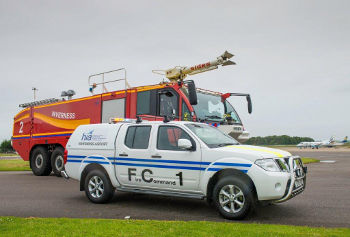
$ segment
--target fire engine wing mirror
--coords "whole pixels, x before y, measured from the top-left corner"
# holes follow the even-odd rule
[[[252,112],[252,103],[250,95],[248,94],[246,97],[248,105],[248,113],[251,114]]]
[[[252,103],[251,99],[250,94],[238,93],[226,93],[221,95],[222,101],[223,102],[228,98],[231,96],[245,96],[247,100],[248,106],[248,113],[251,114],[252,112]]]
[[[192,80],[187,80],[186,83],[188,87],[189,101],[191,105],[197,105],[198,102],[197,97],[196,87],[194,81]]]
[[[187,150],[192,150],[192,144],[190,140],[186,139],[179,139],[178,142],[178,146],[180,149]]]

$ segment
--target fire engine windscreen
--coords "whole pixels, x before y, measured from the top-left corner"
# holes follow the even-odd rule
[[[234,124],[242,124],[240,119],[237,113],[231,104],[226,100],[223,103],[219,94],[215,94],[205,93],[199,90],[197,90],[198,105],[192,105],[195,111],[197,118],[202,121],[206,120],[207,121],[211,121],[218,122],[226,124],[228,122]],[[185,94],[188,95],[187,91],[188,90],[184,89]]]
[[[235,139],[228,135],[227,135],[218,129],[213,127],[206,124],[186,124],[186,126],[202,140],[208,147],[213,148],[226,146],[231,145],[237,145],[239,144]]]

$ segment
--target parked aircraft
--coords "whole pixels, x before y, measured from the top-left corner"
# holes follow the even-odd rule
[[[336,141],[333,135],[328,142],[327,140],[322,142],[321,146],[324,147],[332,147],[341,146],[348,142],[348,136],[347,136],[341,141]]]
[[[318,141],[312,142],[302,142],[297,145],[297,147],[301,149],[304,148],[308,148],[317,149],[321,147],[332,147],[341,146],[348,142],[348,136],[347,136],[341,141],[336,141],[333,135],[329,140]]]

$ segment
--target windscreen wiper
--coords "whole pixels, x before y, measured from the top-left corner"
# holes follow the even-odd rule
[[[216,115],[205,115],[205,118],[214,119],[218,119],[223,120],[223,118]]]

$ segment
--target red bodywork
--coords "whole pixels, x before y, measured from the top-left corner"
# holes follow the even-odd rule
[[[170,83],[150,86],[133,88],[125,90],[111,92],[77,99],[62,101],[55,103],[42,105],[26,108],[20,112],[14,117],[13,134],[12,139],[13,147],[24,160],[29,160],[32,149],[38,145],[53,146],[61,146],[65,148],[67,142],[70,136],[76,127],[83,124],[88,124],[101,123],[102,115],[101,116],[102,106],[102,101],[125,98],[125,118],[136,118],[137,92],[171,87],[179,94],[179,118],[181,118],[182,102],[186,104],[191,112],[194,111],[187,98],[180,89],[182,87],[176,83]],[[158,116],[144,115],[139,115],[145,120],[162,120],[163,118]]]

